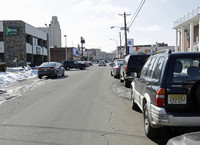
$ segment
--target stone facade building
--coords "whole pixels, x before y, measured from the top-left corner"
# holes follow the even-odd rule
[[[48,43],[47,34],[28,24],[24,22],[19,20],[20,21],[0,21],[0,62],[4,62],[10,67],[26,65],[27,62],[30,62],[31,64],[40,65],[42,62],[47,61],[48,49],[47,51],[48,45]]]

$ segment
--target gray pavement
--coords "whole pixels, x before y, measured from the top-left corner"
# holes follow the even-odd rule
[[[44,83],[27,90],[23,92],[23,94],[0,105],[0,144],[3,145],[145,145],[164,144],[167,142],[163,139],[155,140],[150,140],[145,136],[143,126],[143,117],[141,112],[136,112],[131,109],[130,90],[121,85],[119,80],[110,76],[110,67],[103,67],[93,66],[84,71],[74,70],[66,71],[66,76],[55,79],[43,79]],[[33,78],[33,82],[38,80],[37,78]]]

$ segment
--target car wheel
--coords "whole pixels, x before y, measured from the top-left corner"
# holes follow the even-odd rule
[[[123,83],[125,81],[122,80],[122,76],[120,74],[120,82]]]
[[[149,138],[154,138],[158,137],[160,132],[161,128],[153,128],[150,123],[149,119],[149,115],[147,105],[146,103],[144,106],[143,117],[144,115],[144,127],[145,135]]]
[[[66,70],[70,70],[70,67],[68,66],[64,69]]]
[[[40,79],[42,79],[42,76],[40,75],[37,77]]]
[[[55,78],[59,77],[59,73],[58,70],[54,76],[54,78]]]
[[[131,95],[132,105],[132,109],[136,111],[140,109],[139,108],[137,104],[135,102],[133,90],[131,87]]]
[[[124,83],[125,87],[130,88],[130,82],[126,80],[124,80]]]
[[[85,69],[84,65],[83,67],[78,68],[81,70],[85,70]]]
[[[199,85],[196,90],[196,101],[198,106],[200,107],[200,96],[199,98],[200,94],[200,85]]]
[[[62,76],[66,75],[65,74],[65,71],[63,70]]]

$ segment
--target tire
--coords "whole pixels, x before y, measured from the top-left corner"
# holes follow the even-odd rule
[[[111,76],[113,76],[112,71],[111,72]]]
[[[84,65],[83,67],[78,68],[81,70],[85,70],[85,69]]]
[[[40,75],[37,77],[40,79],[42,79],[42,76]]]
[[[151,125],[151,124],[149,120],[149,117],[147,105],[146,103],[144,106],[143,117],[144,115],[144,127],[145,135],[149,138],[154,138],[159,137],[159,135],[161,128],[153,128]]]
[[[132,109],[136,111],[140,109],[139,108],[137,104],[136,104],[134,100],[135,100],[134,97],[133,91],[131,87],[131,95],[132,105]]]
[[[65,71],[63,70],[62,76],[65,76]]]
[[[200,107],[200,85],[199,85],[196,90],[196,96],[195,94],[196,100],[196,102],[199,107]]]
[[[54,76],[54,78],[55,78],[59,77],[59,73],[58,70]]]
[[[124,80],[124,83],[125,87],[130,88],[130,81]]]
[[[68,66],[64,68],[66,69],[64,70],[70,70],[70,67]]]
[[[125,81],[122,80],[122,76],[120,74],[120,82],[123,83]]]

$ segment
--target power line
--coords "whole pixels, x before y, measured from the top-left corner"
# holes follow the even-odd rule
[[[143,6],[146,0],[142,0],[134,15],[131,20],[132,21],[130,25],[129,24],[129,28],[130,28],[137,17]]]

